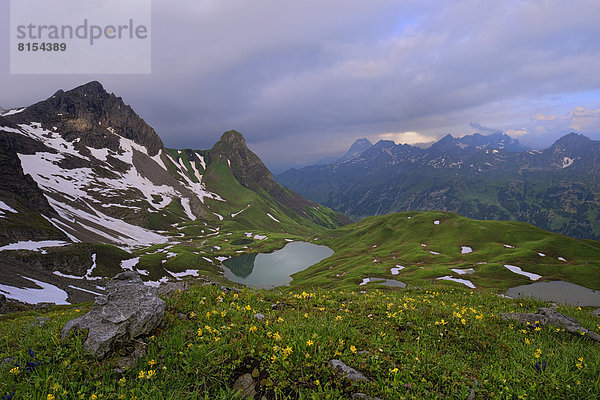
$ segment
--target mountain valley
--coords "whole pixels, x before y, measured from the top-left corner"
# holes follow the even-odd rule
[[[568,230],[578,226],[585,233],[595,212],[593,189],[593,177],[583,171],[596,169],[595,143],[575,134],[562,138],[550,151],[525,151],[508,136],[445,138],[428,149],[359,140],[346,156],[332,165],[310,167],[278,176],[279,181],[294,177],[308,196],[340,209],[379,214],[354,223],[343,214],[309,200],[279,184],[238,131],[228,131],[208,150],[166,148],[157,133],[117,96],[107,93],[99,82],[91,82],[28,107],[3,111],[0,117],[0,314],[0,392],[5,398],[258,399],[548,398],[588,398],[600,390],[597,378],[600,357],[593,339],[600,326],[592,310],[600,305],[600,242],[557,234],[523,222],[486,220],[518,209],[528,214],[520,199],[550,206],[554,203],[529,192],[550,182],[555,203],[568,209],[561,214]],[[89,310],[93,299],[104,299],[111,278],[125,271],[136,271],[147,286],[160,289],[166,304],[158,329],[119,346],[101,360],[83,351],[83,333],[57,340],[61,326]],[[319,261],[286,277],[289,285],[258,291],[227,279],[226,264],[258,259],[267,253],[277,261],[279,250],[295,243],[325,249]],[[579,332],[536,323],[525,327],[506,321],[502,314],[528,315],[552,305],[553,299],[509,298],[506,289],[557,282],[592,292],[591,302],[554,305],[562,315],[577,319]],[[446,210],[391,212],[399,204],[466,211],[475,203],[487,218],[471,219]],[[391,182],[428,191],[428,195],[390,191]],[[364,377],[353,382],[332,366],[341,364]],[[484,204],[494,193],[490,185],[502,192],[503,200],[496,208]],[[541,179],[535,184],[506,180],[513,176]],[[386,205],[381,193],[398,199],[393,207]],[[256,264],[242,264],[242,276],[250,274]],[[320,197],[322,189],[349,197]],[[582,210],[587,211],[577,225],[569,219]],[[546,212],[533,207],[533,215],[547,216]],[[305,182],[307,172],[319,175]],[[425,180],[419,171],[432,173]],[[472,201],[460,200],[466,192]],[[350,199],[362,192],[360,201]]]

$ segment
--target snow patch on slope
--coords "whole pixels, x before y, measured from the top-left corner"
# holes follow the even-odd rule
[[[527,272],[516,266],[512,265],[504,265],[504,267],[508,269],[512,272],[521,275],[528,277],[531,280],[539,280],[542,276],[537,274]]]
[[[269,217],[276,222],[280,223],[280,221],[274,217],[269,213],[267,213],[268,218]]]
[[[563,169],[568,167],[572,165],[573,165],[574,161],[575,160],[568,157],[563,157],[562,163],[562,167]]]
[[[133,271],[133,267],[134,267],[139,263],[140,257],[136,257],[131,259],[123,260],[121,262],[121,267],[122,269],[131,270]]]
[[[19,212],[6,204],[5,202],[1,201],[0,202],[0,216],[5,215],[5,211],[17,214]]]
[[[17,114],[22,112],[27,108],[19,108],[15,109],[12,109],[0,115],[4,116],[8,116]]]
[[[190,200],[187,198],[181,198],[181,204],[187,216],[190,220],[194,221],[196,220],[196,216],[193,213],[190,206]]]
[[[476,288],[476,287],[471,281],[464,279],[456,278],[449,276],[443,276],[445,277],[440,277],[436,279],[439,280],[446,280],[455,282],[463,284],[469,287],[470,288]]]
[[[232,219],[233,218],[240,214],[250,207],[250,204],[247,205],[247,206],[238,212],[236,213],[231,214]]]
[[[148,246],[152,244],[161,244],[167,242],[167,238],[142,227],[136,226],[115,218],[110,217],[96,210],[94,215],[88,212],[73,207],[67,204],[59,202],[48,196],[47,196],[49,203],[58,213],[62,218],[79,225],[83,228],[104,237],[118,246],[123,245],[133,247],[144,246]],[[103,231],[92,227],[80,221],[81,220],[93,222],[99,226],[106,227],[107,231]]]
[[[32,282],[40,288],[20,288],[12,286],[0,284],[0,292],[2,293],[8,298],[20,301],[29,304],[36,304],[44,302],[53,303],[59,305],[66,305],[70,304],[67,300],[68,294],[63,290],[51,284],[23,276],[22,277]]]
[[[22,241],[6,245],[0,247],[0,251],[9,250],[22,250],[39,251],[44,248],[53,247],[59,247],[64,246],[72,244],[68,242],[55,240],[37,241],[27,240],[29,241]]]

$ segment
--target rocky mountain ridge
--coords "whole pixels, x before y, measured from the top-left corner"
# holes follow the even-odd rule
[[[346,223],[345,217],[309,201],[279,185],[259,158],[247,148],[243,136],[237,132],[226,132],[210,150],[166,149],[159,136],[120,98],[106,92],[98,82],[91,82],[72,90],[56,92],[52,97],[28,107],[11,110],[0,117],[0,280],[0,284],[33,288],[30,278],[51,285],[67,282],[81,292],[98,293],[91,281],[111,276],[124,268],[120,263],[128,258],[137,260],[130,252],[141,251],[151,246],[171,247],[181,242],[197,240],[196,246],[201,246],[227,224],[240,229],[257,229],[279,232],[299,232]],[[177,268],[216,268],[221,263],[214,257],[200,257],[198,250],[190,255],[195,261],[177,262]],[[171,273],[157,260],[149,274],[155,280]],[[71,299],[79,299],[66,283],[61,288],[67,291]],[[164,249],[164,264],[174,254]],[[130,269],[136,262],[124,265]]]
[[[328,165],[289,170],[276,176],[277,181],[308,198],[358,219],[370,215],[379,215],[397,211],[440,210],[456,212],[472,218],[483,219],[516,220],[530,223],[546,229],[581,238],[600,238],[600,185],[596,178],[600,165],[600,144],[574,132],[558,140],[549,149],[514,152],[519,146],[517,142],[501,135],[473,135],[457,139],[447,135],[427,149],[382,140],[355,157]]]

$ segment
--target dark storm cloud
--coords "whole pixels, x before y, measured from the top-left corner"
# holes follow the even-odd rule
[[[579,106],[595,111],[600,99],[600,26],[597,22],[600,6],[598,1],[390,1],[215,1],[174,1],[153,1],[153,72],[151,76],[57,77],[10,77],[3,65],[0,106],[16,106],[46,97],[59,87],[68,88],[91,79],[100,79],[108,90],[121,95],[158,131],[168,146],[209,148],[224,130],[237,129],[245,135],[250,146],[272,166],[300,164],[343,152],[357,137],[413,137],[434,139],[450,132],[457,136],[488,127],[520,136],[527,135],[544,144],[566,126],[565,119],[535,119],[534,115],[567,114]],[[597,119],[588,118],[582,127],[594,133]],[[561,95],[569,93],[569,102],[562,102]],[[469,126],[471,120],[485,125]]]

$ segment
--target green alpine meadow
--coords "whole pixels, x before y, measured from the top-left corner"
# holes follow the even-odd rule
[[[469,398],[536,399],[593,398],[600,389],[598,344],[582,331],[576,335],[559,326],[523,325],[500,318],[502,313],[534,312],[548,303],[531,298],[513,299],[500,297],[507,287],[527,283],[530,279],[507,271],[503,263],[518,265],[524,270],[543,275],[543,280],[565,280],[597,289],[599,242],[573,239],[522,223],[472,220],[446,212],[410,212],[370,218],[337,229],[299,230],[293,236],[261,229],[269,239],[247,243],[245,232],[223,226],[211,239],[194,240],[169,248],[175,255],[167,259],[157,245],[136,253],[151,279],[160,266],[176,272],[197,264],[196,250],[215,256],[230,257],[246,245],[248,252],[268,252],[283,247],[289,238],[331,246],[334,255],[294,275],[291,286],[265,290],[253,290],[224,280],[219,269],[209,264],[199,268],[199,276],[189,280],[189,288],[167,295],[163,323],[144,338],[145,352],[129,369],[120,367],[121,359],[131,354],[134,344],[119,344],[109,356],[99,361],[84,350],[85,331],[70,335],[66,341],[59,340],[63,324],[89,311],[91,303],[17,312],[0,317],[1,391],[25,398],[128,399],[242,399],[248,395],[233,385],[238,377],[249,373],[257,385],[252,396],[279,399],[348,399],[358,392],[373,399]],[[559,305],[556,310],[579,321],[589,331],[600,332],[600,318],[589,313],[594,308]],[[368,380],[356,382],[340,376],[329,366],[330,360],[339,360],[364,374]],[[408,284],[404,289],[387,287],[374,281],[360,287],[363,277],[397,279]],[[116,264],[122,254],[98,251],[97,263]],[[477,289],[436,278],[449,275],[467,277]],[[467,276],[453,273],[452,268],[476,270]],[[189,223],[184,232],[200,229],[197,223]],[[405,267],[393,276],[389,270],[400,265]],[[473,252],[461,254],[462,246],[471,248]]]
[[[134,0],[8,0],[0,3],[1,46],[0,89],[0,400],[600,400],[600,32],[598,0],[488,1],[458,0],[285,0]]]

